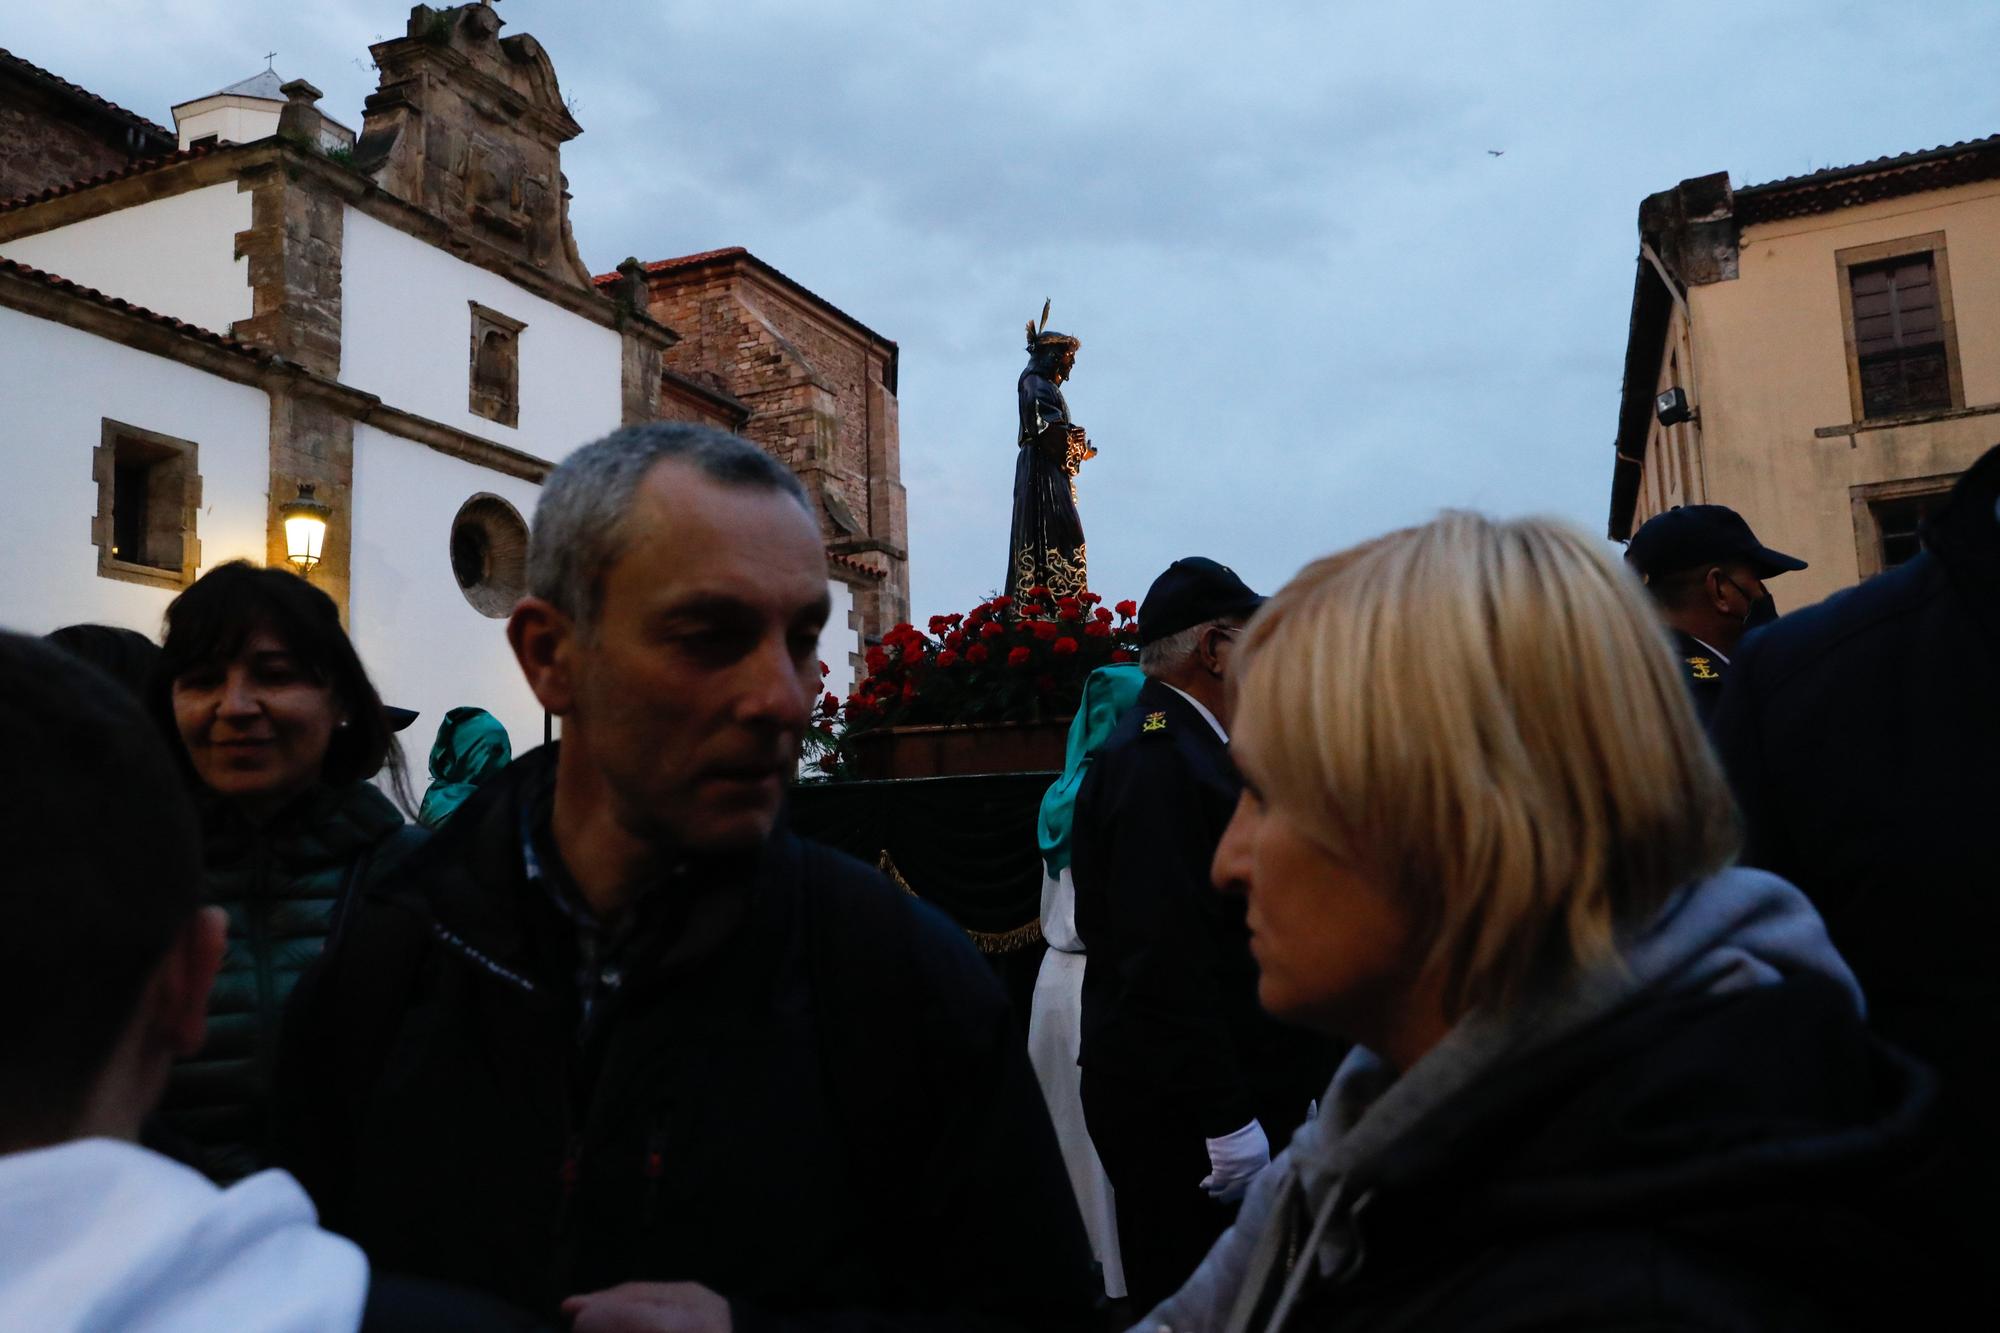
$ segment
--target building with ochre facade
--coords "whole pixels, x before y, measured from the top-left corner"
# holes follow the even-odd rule
[[[1609,536],[1621,540],[1650,515],[1681,503],[1723,503],[1742,512],[1764,543],[1809,561],[1811,569],[1785,576],[1778,593],[1791,606],[1803,605],[1900,562],[1915,552],[1922,520],[1963,469],[2000,439],[2000,136],[1734,189],[1725,173],[1689,180],[1644,202],[1611,490]]]

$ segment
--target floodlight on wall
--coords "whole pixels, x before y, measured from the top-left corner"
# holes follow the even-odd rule
[[[1685,391],[1677,385],[1657,395],[1655,404],[1657,420],[1664,426],[1671,426],[1692,420],[1696,414],[1689,402]]]
[[[285,531],[287,558],[302,575],[307,575],[320,562],[325,536],[332,511],[331,507],[314,499],[314,484],[300,483],[298,498],[280,508],[280,515]]]

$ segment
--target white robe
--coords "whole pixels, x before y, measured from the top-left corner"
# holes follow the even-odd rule
[[[1043,878],[1041,929],[1049,947],[1038,974],[1030,1013],[1028,1051],[1049,1111],[1094,1254],[1101,1267],[1107,1296],[1117,1300],[1127,1295],[1119,1248],[1113,1191],[1088,1132],[1081,1103],[1079,1066],[1081,996],[1086,957],[1074,923],[1074,885],[1067,867],[1055,878]]]

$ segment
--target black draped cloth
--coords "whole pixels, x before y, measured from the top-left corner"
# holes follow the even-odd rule
[[[789,822],[794,830],[880,868],[908,892],[937,906],[968,932],[1009,992],[1024,1041],[1033,989],[1044,949],[1039,927],[1043,867],[1036,833],[1041,800],[1058,773],[1039,773],[877,781],[810,783],[794,787],[789,798]]]
[[[1019,418],[1018,451],[1007,575],[1001,590],[1019,599],[1033,586],[1044,585],[1057,597],[1073,595],[1087,589],[1085,540],[1075,501],[1069,439],[1071,423],[1068,408],[1056,381],[1044,375],[1039,361],[1023,372],[1018,381]]]

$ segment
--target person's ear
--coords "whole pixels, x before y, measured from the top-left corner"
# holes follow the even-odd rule
[[[546,711],[559,717],[568,714],[575,696],[575,651],[578,635],[573,618],[544,599],[532,596],[523,598],[514,608],[507,625],[507,637],[528,685]]]
[[[1218,681],[1227,680],[1227,669],[1226,656],[1228,645],[1235,636],[1232,629],[1222,626],[1213,626],[1203,635],[1201,659],[1204,666]]]
[[[1731,590],[1728,575],[1719,565],[1708,569],[1704,575],[1703,581],[1704,591],[1711,608],[1721,615],[1731,615],[1729,594]]]
[[[219,907],[200,908],[181,932],[156,973],[152,988],[153,1013],[152,1028],[177,1058],[198,1053],[205,1041],[209,996],[226,950],[228,923],[227,913]]]

